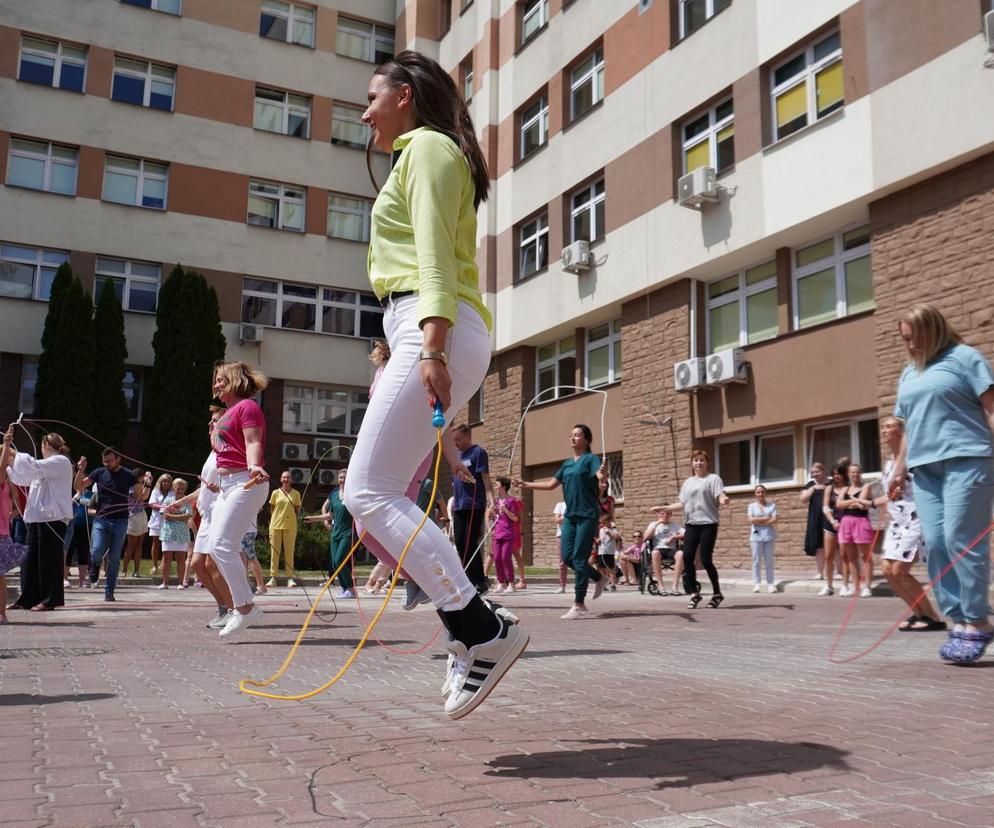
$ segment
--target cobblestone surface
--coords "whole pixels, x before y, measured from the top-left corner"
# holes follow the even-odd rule
[[[91,593],[69,592],[69,608],[51,614],[11,613],[13,623],[0,629],[1,826],[115,826],[454,825],[643,826],[647,828],[695,828],[699,826],[949,825],[990,826],[994,799],[994,748],[989,686],[994,659],[964,670],[939,663],[936,634],[896,634],[860,661],[832,665],[826,656],[846,609],[846,600],[801,594],[756,595],[730,590],[724,607],[688,611],[684,599],[611,592],[589,606],[598,611],[580,622],[559,621],[570,599],[543,585],[507,598],[532,633],[530,648],[484,707],[458,723],[443,717],[439,689],[445,664],[437,643],[418,655],[398,655],[372,643],[341,682],[321,697],[302,703],[254,700],[237,692],[238,678],[268,676],[281,664],[307,605],[299,591],[264,597],[265,623],[226,645],[204,626],[210,610],[199,591],[168,594],[126,585],[112,607],[93,602]],[[339,604],[337,617],[316,624],[278,689],[291,693],[317,686],[338,669],[363,630],[354,604]],[[838,649],[843,658],[869,647],[903,612],[894,598],[861,599]],[[427,608],[404,614],[397,605],[386,614],[377,634],[394,649],[417,649],[433,636],[438,620]],[[370,618],[376,603],[363,599],[364,617]]]

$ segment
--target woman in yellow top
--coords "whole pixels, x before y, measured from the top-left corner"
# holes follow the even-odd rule
[[[527,645],[529,636],[483,601],[463,571],[458,555],[441,530],[430,519],[415,533],[424,515],[404,493],[422,459],[437,441],[430,407],[436,398],[448,414],[460,410],[481,385],[490,360],[490,315],[479,292],[476,253],[476,210],[487,195],[490,177],[467,110],[453,80],[436,62],[416,52],[403,51],[375,71],[368,88],[369,105],[362,118],[372,129],[372,142],[382,151],[394,153],[394,166],[373,207],[368,263],[371,286],[384,307],[384,327],[391,355],[364,416],[345,484],[345,502],[350,512],[397,559],[411,537],[415,537],[402,565],[432,600],[449,633],[449,670],[444,685],[446,713],[454,719],[468,714],[486,698]]]
[[[271,559],[270,568],[270,579],[267,583],[267,587],[275,587],[280,565],[281,553],[283,558],[289,587],[296,587],[294,565],[294,554],[297,529],[297,517],[301,508],[301,496],[291,485],[291,474],[285,470],[280,477],[280,487],[272,491],[269,501],[271,512],[269,530]]]

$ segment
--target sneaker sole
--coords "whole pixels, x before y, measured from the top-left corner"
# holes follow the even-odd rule
[[[447,714],[450,719],[456,720],[464,717],[477,708],[493,691],[508,671],[514,664],[525,650],[530,640],[529,634],[516,625],[512,625],[508,634],[513,634],[516,630],[516,640],[512,649],[507,651],[491,673],[486,684],[461,708]]]

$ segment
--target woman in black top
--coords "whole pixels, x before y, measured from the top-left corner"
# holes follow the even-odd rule
[[[827,478],[824,463],[816,462],[811,465],[810,476],[811,478],[800,494],[800,502],[807,505],[807,519],[804,543],[804,550],[806,555],[816,557],[816,562],[819,580],[824,578],[824,537],[825,519],[822,511],[824,494]]]

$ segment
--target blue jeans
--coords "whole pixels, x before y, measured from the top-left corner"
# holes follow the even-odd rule
[[[986,535],[939,579],[939,574],[991,525],[994,499],[994,460],[989,457],[966,457],[926,464],[913,469],[915,501],[921,522],[930,578],[936,582],[934,590],[939,610],[954,621],[984,621],[991,612],[988,594],[991,573],[990,548],[990,534]]]
[[[105,572],[105,596],[113,596],[119,570],[121,556],[126,539],[128,521],[127,517],[111,518],[97,516],[92,525],[90,567],[89,574],[91,582],[96,582],[99,573],[99,569],[104,553],[107,552],[107,562]]]

